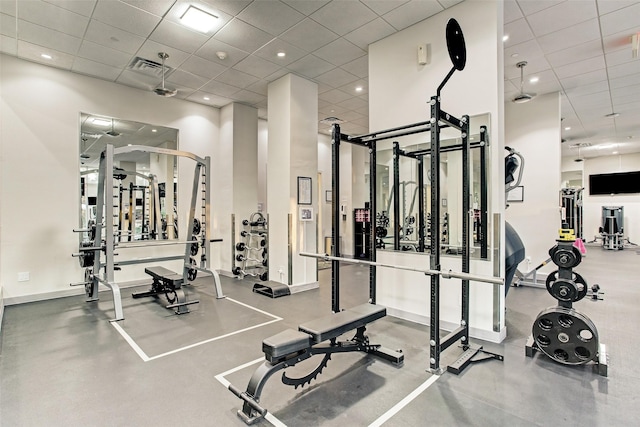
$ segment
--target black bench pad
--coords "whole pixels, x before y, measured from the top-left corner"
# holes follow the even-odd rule
[[[271,361],[295,352],[308,348],[312,346],[311,338],[308,334],[291,329],[289,329],[263,340],[262,348],[266,358]]]
[[[335,338],[345,333],[365,325],[385,316],[386,316],[386,308],[382,306],[366,303],[356,307],[299,325],[299,331],[303,332],[312,336],[314,342],[318,343]]]
[[[145,273],[151,275],[155,279],[160,280],[167,285],[172,285],[175,287],[179,287],[183,282],[183,276],[176,273],[164,267],[160,266],[154,266],[145,268]]]

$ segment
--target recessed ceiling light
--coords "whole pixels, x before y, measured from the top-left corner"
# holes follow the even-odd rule
[[[210,98],[206,96],[204,97],[203,98],[203,99],[208,101],[209,99],[210,101]]]
[[[151,131],[154,133],[158,132],[157,131],[157,129],[152,129]]]
[[[519,55],[519,53],[514,53],[512,54],[511,55],[512,58],[517,58]]]
[[[42,53],[40,56],[45,59],[52,59],[52,56],[48,54]]]
[[[539,81],[539,77],[535,76],[533,78],[532,76],[529,80],[530,83],[537,83]]]
[[[606,115],[605,117],[610,118],[615,118],[619,116],[621,114],[614,112],[611,113]]]
[[[207,33],[215,27],[217,23],[218,17],[202,10],[196,7],[190,5],[180,19],[184,25],[203,33]]]
[[[286,56],[286,53],[284,52],[279,52],[278,51],[277,56],[281,58]]]
[[[509,39],[509,35],[505,34],[504,36],[503,34],[503,42],[507,41]]]
[[[107,119],[101,118],[93,118],[92,121],[92,123],[100,126],[107,126],[111,125],[112,121]]]
[[[613,151],[612,154],[618,154],[618,151]]]
[[[217,53],[216,51],[216,56],[221,60],[225,60],[227,57],[227,53],[223,51],[218,51]]]
[[[354,89],[358,92],[361,92],[363,89],[363,87],[359,86]]]
[[[571,130],[571,127],[565,127],[564,130],[569,131],[567,130]]]
[[[132,146],[132,144],[127,144],[127,146]]]

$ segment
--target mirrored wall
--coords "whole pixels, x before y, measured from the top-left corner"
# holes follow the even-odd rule
[[[429,253],[431,223],[430,176],[430,152],[429,132],[401,138],[396,141],[380,141],[377,146],[376,187],[377,192],[376,221],[377,236],[376,243],[377,250],[391,250]],[[471,236],[471,258],[489,259],[490,216],[488,210],[490,205],[490,131],[481,136],[481,126],[489,127],[489,114],[470,117],[470,140],[469,183],[472,213],[467,214]],[[440,211],[440,230],[436,230],[443,255],[459,255],[462,248],[462,198],[463,190],[461,141],[459,132],[443,129],[441,136],[441,152],[439,173],[441,194]],[[419,166],[414,154],[422,155],[423,189],[420,199],[418,170]],[[421,202],[423,206],[425,230],[421,245],[419,238],[419,216]],[[407,156],[398,152],[412,154]],[[398,148],[394,150],[394,142]]]
[[[178,237],[177,220],[177,161],[175,156],[137,151],[114,156],[114,199],[112,204],[105,200],[105,219],[113,219],[116,232],[115,241],[131,241],[153,239],[173,239]],[[80,229],[91,229],[95,224],[98,189],[100,158],[108,143],[115,148],[136,145],[164,148],[178,150],[178,130],[170,128],[116,118],[85,113],[81,113],[79,139],[80,189]],[[92,240],[90,231],[81,236],[83,240]]]

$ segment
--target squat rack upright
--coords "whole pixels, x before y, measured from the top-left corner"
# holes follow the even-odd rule
[[[362,135],[352,136],[341,133],[339,124],[334,124],[332,130],[332,219],[333,257],[340,257],[339,238],[340,211],[338,207],[340,199],[339,188],[339,148],[342,141],[369,148],[370,164],[370,215],[374,217],[376,210],[376,142],[430,131],[430,200],[431,204],[430,263],[430,270],[441,271],[440,224],[440,162],[441,154],[440,137],[441,129],[450,127],[460,132],[461,138],[463,194],[462,199],[462,274],[468,274],[470,269],[469,220],[470,209],[469,166],[470,153],[469,134],[469,116],[465,115],[460,119],[442,110],[440,93],[446,83],[456,70],[463,70],[466,62],[466,48],[461,28],[455,19],[449,19],[446,30],[447,47],[453,66],[437,89],[437,94],[430,99],[430,120],[401,126]],[[483,350],[482,346],[472,345],[469,341],[469,278],[462,278],[461,315],[460,325],[441,340],[440,335],[440,274],[432,274],[430,278],[430,372],[440,374],[444,371],[440,366],[440,356],[443,351],[459,340],[464,351],[457,361],[447,367],[448,371],[458,374],[472,362],[475,355],[482,351],[486,356],[482,360],[489,358],[503,360],[503,356]],[[376,225],[373,220],[369,229],[371,258],[369,280],[370,303],[376,304],[376,250],[375,245]],[[338,259],[332,259],[332,310],[336,313],[340,311],[339,297],[340,277],[339,271],[340,265]],[[418,188],[422,188],[423,183],[419,173]],[[419,225],[420,233],[424,233],[424,227]],[[422,165],[419,161],[419,171]]]

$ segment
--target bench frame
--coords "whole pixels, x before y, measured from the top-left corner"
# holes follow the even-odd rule
[[[194,300],[188,301],[182,286],[184,282],[184,278],[179,274],[160,266],[146,267],[144,272],[153,278],[153,282],[150,289],[146,292],[132,293],[133,298],[153,297],[157,298],[157,295],[164,294],[169,304],[164,308],[175,308],[175,314],[185,314],[190,312],[188,305],[199,303],[199,300]]]

